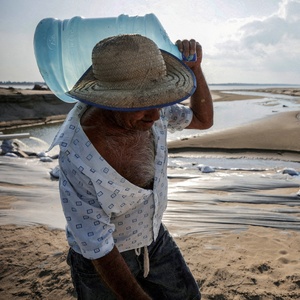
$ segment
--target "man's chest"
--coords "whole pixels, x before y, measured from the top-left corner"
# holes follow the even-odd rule
[[[119,174],[135,185],[145,188],[152,188],[153,179],[155,174],[155,145],[153,135],[151,131],[144,132],[142,131],[133,135],[113,136],[108,135],[100,137],[96,148],[101,155]]]

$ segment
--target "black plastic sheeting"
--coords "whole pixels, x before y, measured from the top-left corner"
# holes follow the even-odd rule
[[[215,234],[227,230],[244,230],[251,226],[260,226],[294,230],[300,230],[300,197],[298,193],[300,185],[300,176],[293,176],[273,170],[267,170],[262,172],[227,170],[218,170],[214,172],[205,174],[200,172],[197,168],[191,169],[184,169],[171,167],[169,171],[169,204],[163,220],[174,235],[199,234]],[[25,225],[42,224],[55,228],[65,229],[65,222],[60,203],[58,187],[58,181],[51,177],[49,172],[57,166],[57,160],[50,162],[43,162],[36,158],[23,159],[6,157],[1,156],[0,161],[0,225],[9,224]]]

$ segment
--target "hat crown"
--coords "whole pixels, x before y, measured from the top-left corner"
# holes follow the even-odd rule
[[[92,67],[95,78],[103,82],[112,83],[121,82],[125,83],[126,82],[139,85],[146,82],[158,80],[167,74],[165,62],[161,53],[156,44],[152,40],[140,35],[121,35],[119,36],[111,37],[101,41],[94,47],[92,54]]]

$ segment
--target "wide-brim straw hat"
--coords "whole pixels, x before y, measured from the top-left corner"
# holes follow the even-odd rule
[[[104,39],[96,44],[92,52],[92,65],[83,75],[68,93],[74,98],[85,103],[102,108],[111,110],[132,111],[158,108],[174,104],[183,101],[192,95],[196,88],[196,81],[192,70],[176,57],[166,51],[160,50],[154,42],[148,38],[143,36],[134,34],[135,35],[120,35]]]

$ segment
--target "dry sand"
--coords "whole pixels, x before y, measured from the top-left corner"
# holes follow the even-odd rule
[[[234,128],[216,132],[217,133],[206,134],[193,138],[186,139],[169,143],[169,149],[195,148],[210,149],[210,151],[213,149],[234,150],[232,149],[261,151],[270,150],[281,152],[293,151],[297,152],[300,151],[300,108],[299,111],[286,112],[274,115],[264,119],[256,121],[251,124],[243,125],[238,128]]]
[[[250,124],[243,125],[238,127],[200,135],[193,138],[185,139],[178,141],[173,141],[169,143],[169,148],[171,153],[184,151],[187,152],[204,151],[208,150],[211,154],[212,152],[235,153],[244,153],[245,155],[265,158],[266,157],[271,157],[279,159],[289,159],[299,161],[300,141],[300,105],[298,110],[280,113],[274,115],[263,119],[258,120]],[[229,101],[246,100],[250,96],[225,93],[218,91],[212,91],[214,101]],[[258,90],[256,91],[278,94],[290,95],[295,96],[296,101],[300,104],[300,90],[291,88],[289,89],[282,89],[278,88],[276,89]],[[252,95],[250,99],[261,98],[258,96],[254,97]]]
[[[251,299],[255,300],[300,299],[300,232],[257,227],[250,227],[247,231],[238,233],[224,233],[219,235],[207,236],[198,235],[188,236],[176,239],[190,268],[201,288],[203,299],[223,299],[230,300]],[[1,282],[0,299],[75,299],[72,295],[72,285],[70,281],[69,269],[65,261],[67,250],[64,231],[58,230],[50,230],[46,227],[38,226],[16,227],[12,225],[0,226],[2,240],[0,253],[1,261]]]
[[[69,111],[73,106],[73,104],[64,102],[60,100],[49,90],[43,90],[39,91],[27,89],[0,88],[0,104],[1,108],[0,113],[0,130],[2,131],[8,128],[16,128],[33,125],[42,125],[57,122],[61,122]]]
[[[236,232],[229,231],[218,234],[194,234],[176,238],[185,258],[200,286],[204,300],[212,299],[217,300],[277,300],[300,299],[300,231],[276,229],[257,226],[250,226],[247,230]],[[65,261],[66,253],[68,248],[63,231],[51,229],[45,226],[17,226],[13,224],[0,226],[2,242],[0,254],[1,258],[0,275],[0,299],[75,299],[72,295],[72,285],[70,281],[69,269]],[[299,162],[299,112],[281,114],[275,119],[262,120],[250,127],[247,126],[219,134],[177,142],[171,145],[178,150],[199,151],[203,147],[211,147],[214,152],[221,148],[224,154],[228,153],[227,148],[246,149],[243,155],[253,155],[252,150],[258,156],[266,150],[276,150],[270,154]],[[1,207],[10,207],[11,196],[1,193],[0,198]],[[265,130],[271,138],[266,143]],[[217,100],[221,100],[222,94],[219,94]],[[232,95],[232,99],[237,100],[236,95]],[[300,203],[298,209],[300,217]],[[1,182],[0,187],[4,189]]]

